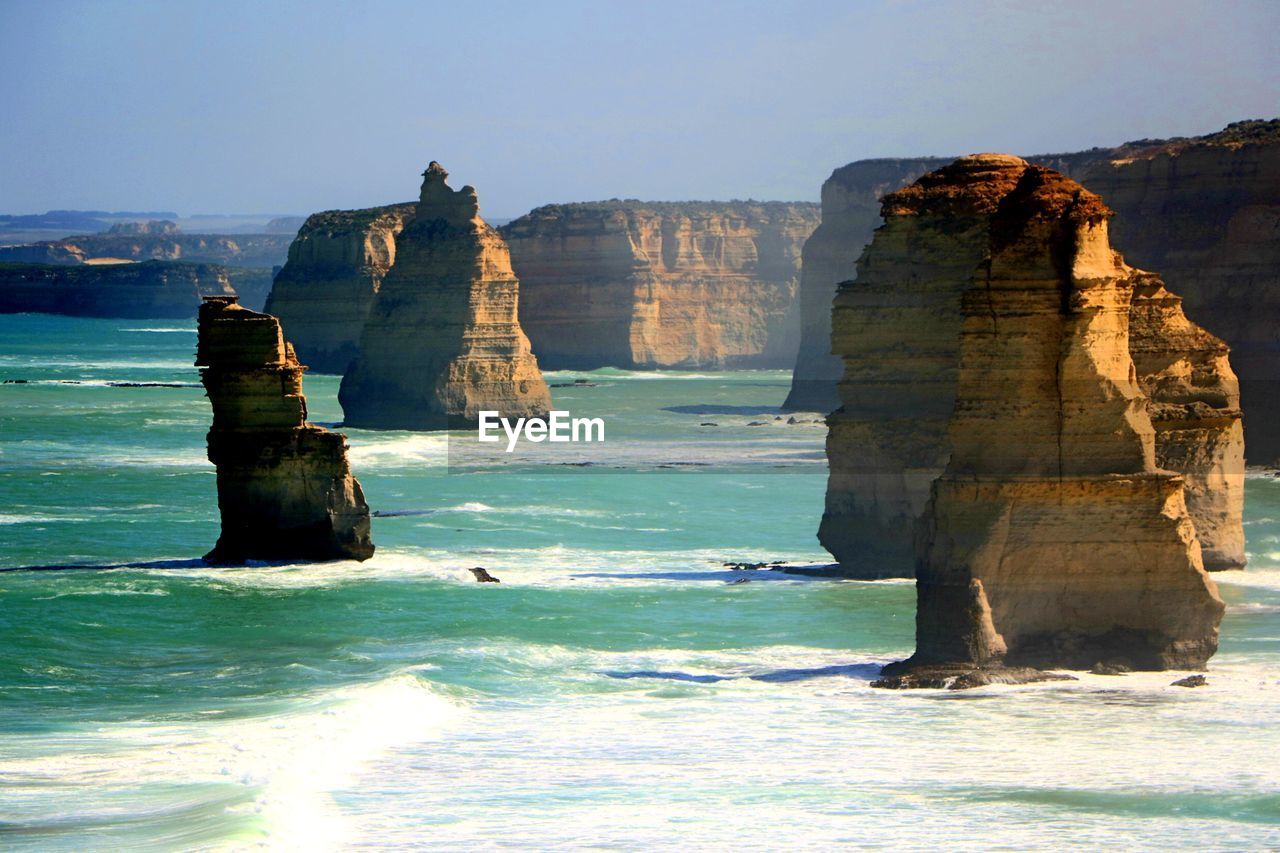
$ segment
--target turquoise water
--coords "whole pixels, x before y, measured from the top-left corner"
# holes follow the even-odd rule
[[[911,651],[914,595],[909,582],[835,582],[726,571],[723,560],[825,562],[814,538],[825,479],[821,425],[774,420],[789,381],[783,372],[644,375],[617,371],[550,374],[553,383],[592,378],[594,387],[555,389],[557,406],[607,421],[604,447],[550,446],[486,458],[468,457],[468,437],[349,431],[352,464],[375,511],[376,556],[368,562],[211,570],[193,562],[218,536],[213,472],[203,456],[209,409],[190,363],[196,336],[190,323],[0,316],[0,379],[29,379],[0,389],[0,567],[136,563],[131,569],[0,572],[0,848],[17,849],[431,846],[792,847],[1102,848],[1256,848],[1280,843],[1280,659],[1280,482],[1260,473],[1247,481],[1250,570],[1218,575],[1229,608],[1207,689],[1170,688],[1176,672],[975,691],[891,693],[868,688],[877,666]],[[313,421],[337,422],[336,377],[310,376],[305,383]],[[474,584],[467,568],[480,565],[504,582]],[[112,387],[118,381],[171,383],[186,387]]]

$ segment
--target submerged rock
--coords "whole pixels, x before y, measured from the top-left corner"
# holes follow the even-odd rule
[[[1099,198],[1057,172],[1003,154],[965,157],[885,199],[886,224],[864,257],[865,269],[881,270],[867,282],[925,285],[902,296],[902,306],[933,306],[932,319],[946,332],[952,299],[960,305],[960,333],[953,350],[938,346],[909,354],[907,362],[875,384],[885,399],[905,392],[910,409],[946,431],[946,440],[930,444],[931,431],[907,436],[923,470],[943,452],[949,461],[933,485],[916,531],[917,601],[916,653],[910,660],[886,669],[886,676],[910,679],[943,667],[1086,668],[1097,660],[1125,659],[1137,669],[1200,668],[1216,650],[1223,603],[1203,566],[1195,524],[1187,508],[1183,475],[1157,467],[1157,433],[1128,347],[1133,293],[1152,287],[1153,277],[1127,266],[1107,241],[1109,211]],[[854,424],[882,442],[905,421],[871,418]],[[1221,388],[1228,378],[1220,373],[1195,384]],[[908,254],[884,266],[880,250]],[[900,383],[903,376],[920,378],[919,387]],[[1199,358],[1170,342],[1190,362]],[[939,417],[944,401],[952,416]],[[897,414],[883,405],[876,415]],[[1212,375],[1214,362],[1199,367]]]
[[[362,333],[359,355],[344,374],[339,395],[347,425],[378,429],[444,429],[474,426],[480,410],[493,410],[508,418],[543,416],[550,410],[550,393],[518,319],[519,284],[511,268],[507,247],[498,233],[480,218],[475,190],[468,185],[455,192],[446,184],[447,172],[433,161],[426,171],[414,216],[395,239],[396,260],[375,296]]]
[[[306,402],[301,390],[304,366],[299,363],[276,318],[240,307],[234,297],[211,297],[202,304],[199,315],[199,340],[196,362],[213,408],[213,423],[208,435],[208,456],[217,468],[218,501],[222,520],[222,533],[206,561],[236,564],[248,560],[303,560],[366,559],[373,555],[368,505],[347,463],[345,436],[307,423]]]
[[[1177,686],[1187,688],[1193,688],[1207,686],[1208,682],[1204,675],[1196,674],[1172,682],[1170,686]]]
[[[484,567],[474,567],[469,569],[477,582],[486,583],[500,583],[500,579],[492,575]]]

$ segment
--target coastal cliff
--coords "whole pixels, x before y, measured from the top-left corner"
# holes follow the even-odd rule
[[[314,372],[342,374],[358,353],[361,332],[381,283],[395,262],[396,238],[416,207],[411,203],[360,210],[321,212],[307,218],[289,248],[288,260],[275,278],[265,311],[277,316],[302,361]]]
[[[186,318],[195,316],[203,296],[236,295],[227,268],[218,265],[149,261],[140,263],[71,266],[0,263],[0,313],[45,313],[89,317],[156,318]]]
[[[631,368],[749,368],[790,367],[799,344],[798,281],[801,246],[818,223],[818,208],[814,204],[773,202],[642,202],[631,200],[543,206],[503,227],[514,267],[521,281],[521,320],[544,366],[587,369],[608,366]]]
[[[74,236],[59,240],[0,247],[0,262],[54,264],[78,264],[101,259],[128,261],[162,260],[269,269],[284,263],[292,234],[188,234],[180,232],[171,222],[132,228],[117,226],[104,233]]]
[[[375,296],[361,336],[359,355],[343,376],[339,397],[348,425],[382,429],[447,429],[474,425],[481,410],[496,410],[509,417],[543,415],[550,409],[550,393],[518,319],[519,282],[512,271],[508,250],[500,235],[479,216],[475,189],[467,185],[455,192],[445,183],[449,173],[433,161],[424,173],[420,196],[414,215],[395,239],[395,262]]]
[[[880,222],[881,197],[904,186],[925,173],[950,161],[942,158],[864,160],[834,170],[821,189],[821,222],[803,246],[798,298],[801,329],[791,388],[783,409],[830,412],[839,405],[835,387],[843,369],[840,358],[832,353],[831,330],[832,301],[838,284],[853,277],[858,258]]]
[[[948,426],[972,401],[957,402],[957,381],[963,368],[961,346],[968,333],[962,308],[972,292],[991,288],[991,265],[1003,240],[1018,237],[1008,217],[996,217],[1002,206],[1015,203],[1021,182],[1049,181],[1058,195],[1084,194],[1084,189],[1057,174],[1005,155],[962,159],[883,199],[884,223],[858,262],[857,277],[840,285],[833,314],[833,346],[844,357],[844,373],[838,387],[841,407],[828,417],[829,484],[819,538],[847,575],[864,578],[910,576],[917,565],[912,539],[928,504],[931,486],[954,457]],[[1123,266],[1126,320],[1123,340],[1115,336],[1108,358],[1130,365],[1151,399],[1143,394],[1143,415],[1152,431],[1152,462],[1186,477],[1192,518],[1202,530],[1211,568],[1237,567],[1243,563],[1241,432],[1235,377],[1228,363],[1226,345],[1186,319],[1177,300],[1154,275]],[[1071,257],[1061,240],[1052,247],[1060,264]],[[1045,368],[1039,378],[1051,388],[1062,380]],[[1103,220],[1111,214],[1090,194]],[[993,452],[999,452],[1000,438],[990,436]],[[1092,251],[1103,252],[1096,240],[1086,245]],[[1008,401],[994,401],[993,407],[1008,408]],[[1045,393],[1034,385],[1026,393]],[[1154,428],[1148,410],[1157,413]]]
[[[205,299],[199,310],[197,364],[213,410],[213,423],[208,435],[208,456],[217,468],[217,489],[223,527],[220,538],[205,560],[221,563],[239,563],[251,559],[274,560],[368,559],[373,553],[368,506],[346,460],[346,436],[306,423],[306,402],[302,392],[302,367],[274,317],[241,308],[231,296]]]
[[[1108,243],[1108,210],[1101,199],[1065,176],[1007,155],[976,155],[962,159],[885,198],[886,229],[913,246],[912,258],[978,256],[959,284],[958,357],[945,384],[955,406],[946,426],[949,460],[932,488],[915,540],[918,575],[917,648],[912,660],[886,668],[884,686],[934,686],[948,671],[972,682],[1036,678],[1005,667],[1086,668],[1098,661],[1140,669],[1201,668],[1214,652],[1224,606],[1203,566],[1196,525],[1184,499],[1184,476],[1157,466],[1157,432],[1148,413],[1151,405],[1129,352],[1134,289],[1145,290],[1146,335],[1214,374],[1207,339],[1187,353],[1179,337],[1206,335],[1177,318],[1176,301],[1157,310],[1159,279],[1127,266]],[[1220,389],[1234,377],[1217,375],[1204,384]],[[922,268],[911,260],[899,274],[909,277]],[[942,265],[932,263],[928,274],[939,282]],[[879,233],[867,254],[878,256]]]

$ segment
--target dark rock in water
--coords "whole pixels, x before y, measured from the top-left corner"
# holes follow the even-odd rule
[[[792,416],[787,419],[786,423],[790,425],[795,425],[801,422],[794,416]]]
[[[582,379],[578,379],[571,382],[551,384],[549,387],[554,388],[570,388],[597,387],[597,383]]]
[[[1175,681],[1169,686],[1177,686],[1187,688],[1191,688],[1207,686],[1208,682],[1204,675],[1196,674]]]
[[[371,541],[369,510],[359,484],[351,474],[346,457],[346,437],[306,422],[306,402],[301,390],[303,371],[276,318],[240,307],[234,297],[210,297],[200,306],[197,363],[213,409],[213,423],[208,435],[208,458],[215,464],[223,533],[205,560],[220,563],[241,563],[247,560],[304,560],[369,559],[375,550]]]
[[[908,661],[888,665],[882,670],[881,678],[871,683],[871,687],[887,689],[938,689],[961,690],[996,684],[1023,684],[1050,681],[1072,681],[1077,679],[1069,675],[1045,671],[1029,667],[981,666],[957,664],[918,665]]]
[[[752,562],[726,562],[721,563],[726,568],[736,571],[749,571],[780,568],[786,564],[782,561]]]
[[[749,578],[743,577],[741,578],[737,578],[726,582],[726,585],[736,585],[748,583],[752,580]]]
[[[762,426],[767,425],[766,422],[752,421],[747,424],[747,426]]]
[[[705,427],[718,427],[718,424],[713,422],[704,422],[699,425]],[[1280,476],[1280,474],[1277,475]]]
[[[1112,676],[1119,676],[1132,672],[1132,667],[1120,662],[1106,662],[1100,661],[1095,663],[1090,670],[1090,674]]]
[[[473,567],[468,570],[474,575],[476,582],[487,583],[501,583],[499,579],[493,576],[483,567]]]
[[[106,383],[108,387],[129,388],[198,388],[202,386],[194,383],[172,383],[150,382],[132,382],[117,381]]]
[[[7,379],[3,381],[3,384],[29,384],[29,380],[23,379]]]

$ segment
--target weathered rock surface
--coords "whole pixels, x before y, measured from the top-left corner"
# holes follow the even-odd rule
[[[346,436],[306,423],[306,402],[302,392],[303,365],[299,364],[275,317],[243,309],[233,297],[213,297],[202,303],[199,314],[199,340],[196,362],[213,409],[213,423],[208,435],[208,457],[215,465],[223,532],[206,561],[236,563],[250,559],[277,560],[368,559],[373,553],[368,506],[346,460]]]
[[[322,212],[308,217],[289,248],[288,260],[275,278],[265,311],[277,316],[299,356],[314,372],[342,374],[358,353],[360,337],[373,300],[395,260],[396,238],[417,206],[411,203],[360,210]]]
[[[375,297],[361,337],[360,353],[344,375],[339,396],[348,425],[392,429],[446,429],[475,425],[480,410],[495,410],[508,417],[543,416],[550,408],[550,393],[518,319],[519,284],[511,268],[508,250],[500,235],[480,218],[475,190],[468,185],[455,192],[446,184],[447,172],[434,161],[426,170],[415,215],[396,238],[395,262]]]
[[[859,261],[857,280],[842,283],[834,308],[833,344],[846,360],[839,391],[842,407],[828,418],[829,485],[819,539],[851,577],[911,576],[917,563],[912,538],[929,500],[931,486],[954,456],[947,425],[962,414],[955,398],[961,362],[964,299],[989,285],[989,266],[1011,225],[997,214],[1019,199],[1020,186],[1047,172],[1014,157],[964,158],[884,200],[886,222]],[[1143,416],[1149,426],[1154,413],[1153,463],[1186,477],[1186,498],[1210,568],[1238,567],[1243,562],[1241,431],[1236,385],[1223,343],[1189,321],[1157,277],[1115,261],[1126,295],[1125,350],[1112,354],[1134,368],[1143,390]],[[995,454],[1005,440],[997,417],[985,439]],[[1058,176],[1060,194],[1084,192],[1079,186]],[[1044,390],[1032,381],[1022,392],[1033,397]],[[1021,376],[1001,377],[1006,385]]]
[[[660,202],[614,201],[544,206],[502,227],[521,286],[521,320],[544,367],[587,369],[608,366],[629,368],[792,367],[799,342],[799,309],[797,302],[801,247],[818,223],[818,208],[814,204],[774,202]]]
[[[860,160],[835,170],[821,188],[821,223],[804,244],[798,296],[801,328],[792,386],[783,408],[827,413],[839,406],[835,387],[842,373],[842,360],[832,353],[831,330],[832,301],[838,284],[854,277],[857,260],[880,222],[881,196],[905,186],[923,174],[951,162],[943,158]]]
[[[203,296],[235,294],[226,268],[218,265],[149,261],[141,263],[67,266],[32,264],[0,264],[0,313],[46,313],[88,317],[179,318],[195,316]]]
[[[978,155],[961,159],[885,199],[885,224],[859,266],[875,282],[883,234],[893,233],[913,250],[896,274],[901,281],[922,274],[940,284],[944,268],[961,273],[958,363],[953,382],[935,384],[935,399],[950,392],[955,404],[947,428],[950,461],[936,482],[917,532],[917,649],[911,660],[885,669],[886,687],[950,665],[1006,674],[1021,668],[1087,668],[1097,660],[1120,661],[1136,669],[1200,668],[1214,652],[1224,606],[1203,566],[1195,525],[1184,501],[1184,477],[1157,467],[1157,434],[1130,350],[1129,329],[1135,287],[1159,300],[1155,277],[1127,266],[1107,242],[1109,212],[1100,198],[1060,174],[1007,155]],[[1188,334],[1167,315],[1149,328]],[[954,260],[963,254],[978,259],[965,273]],[[1222,388],[1226,378],[1213,376],[1202,385]]]
[[[129,231],[113,229],[104,233],[68,237],[60,240],[0,247],[0,262],[78,264],[97,259],[113,259],[137,261],[162,260],[220,264],[237,267],[270,268],[284,263],[291,236],[284,234],[188,234],[167,230],[158,224],[154,230]]]

